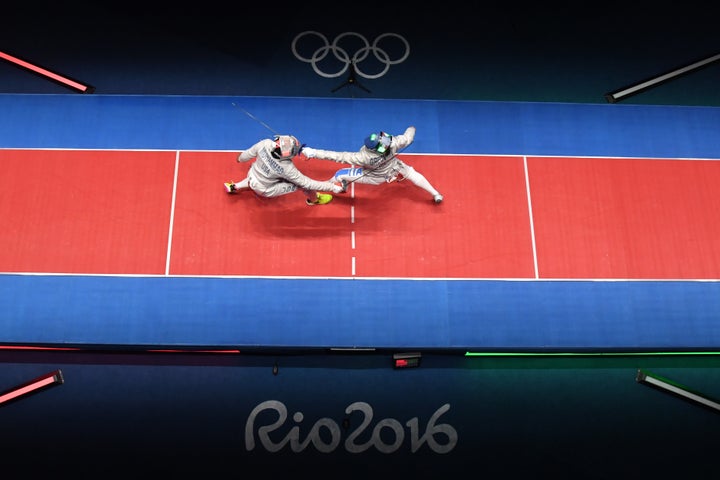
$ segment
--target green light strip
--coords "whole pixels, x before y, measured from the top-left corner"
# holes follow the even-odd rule
[[[720,352],[714,351],[708,351],[696,352],[691,352],[589,352],[585,353],[571,352],[549,352],[545,353],[537,352],[466,352],[465,357],[512,357],[529,356],[533,357],[578,356],[668,356],[684,356],[695,355],[699,356],[720,355]]]

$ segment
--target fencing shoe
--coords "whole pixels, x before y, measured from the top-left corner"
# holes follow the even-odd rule
[[[438,193],[439,194],[434,195],[433,199],[436,204],[438,204],[442,202],[443,201],[443,197],[442,195]]]
[[[228,194],[232,194],[237,193],[238,190],[233,182],[228,182],[224,183],[225,190]]]
[[[329,203],[333,198],[333,196],[329,194],[317,193],[317,197],[315,201],[311,201],[310,199],[306,199],[306,204],[311,206],[318,205],[323,205]]]

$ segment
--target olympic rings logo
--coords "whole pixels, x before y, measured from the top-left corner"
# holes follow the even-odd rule
[[[376,79],[386,74],[391,66],[404,62],[410,54],[410,45],[404,37],[395,33],[385,33],[378,36],[371,45],[362,34],[354,32],[341,33],[330,43],[324,34],[314,31],[306,31],[298,34],[293,40],[291,46],[292,52],[298,60],[311,64],[315,72],[319,75],[326,78],[333,78],[343,75],[352,64],[356,74],[367,79]],[[323,44],[317,48],[311,56],[304,56],[298,53],[297,45],[302,38],[311,37],[317,37]],[[400,41],[404,53],[396,59],[391,59],[391,55],[384,49],[379,47],[379,42],[387,39],[396,39]],[[324,61],[331,51],[335,58],[342,66],[336,73],[327,73],[321,69],[319,64]],[[358,64],[366,60],[372,63],[372,59],[368,59],[371,52],[379,64],[385,65],[378,73],[369,73],[358,68]],[[346,49],[340,46],[340,42],[344,40],[347,44],[353,38],[360,41],[360,46],[351,57]]]

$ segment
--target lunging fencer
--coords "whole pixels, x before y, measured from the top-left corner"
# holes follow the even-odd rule
[[[299,188],[305,193],[307,205],[323,205],[329,203],[333,198],[332,194],[320,192],[341,193],[345,191],[341,179],[339,185],[330,181],[323,181],[315,180],[303,174],[293,162],[293,158],[297,156],[302,148],[297,138],[291,135],[276,135],[271,139],[265,139],[261,140],[239,154],[236,162],[245,162],[255,159],[250,168],[246,178],[239,182],[224,182],[225,191],[229,194],[234,194],[248,189],[263,197],[276,197],[294,192]]]
[[[370,135],[365,139],[364,144],[358,152],[344,152],[325,150],[308,147],[303,147],[301,153],[308,158],[324,159],[352,165],[352,167],[338,170],[331,180],[335,182],[349,184],[354,182],[373,185],[377,185],[406,179],[430,194],[437,205],[443,201],[443,197],[437,189],[420,172],[397,157],[398,152],[404,149],[413,143],[416,130],[415,126],[410,126],[401,135],[390,135],[382,131]]]

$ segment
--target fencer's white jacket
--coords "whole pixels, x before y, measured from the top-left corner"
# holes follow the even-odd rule
[[[375,177],[380,177],[389,180],[397,176],[398,172],[405,174],[404,169],[406,165],[397,158],[397,152],[404,149],[413,142],[416,130],[412,125],[405,130],[403,134],[392,136],[391,143],[386,152],[382,154],[370,149],[363,145],[359,151],[353,152],[343,152],[317,149],[313,148],[313,158],[332,160],[340,163],[344,163],[372,171],[367,173]]]
[[[248,172],[248,178],[253,190],[260,192],[269,188],[281,179],[294,184],[299,188],[310,191],[334,192],[338,190],[338,186],[331,182],[315,180],[304,175],[295,165],[292,158],[278,159],[274,158],[271,153],[275,147],[275,142],[270,139],[265,139],[258,142],[240,154],[237,159],[238,162],[246,162],[255,158],[256,160],[251,166]]]

